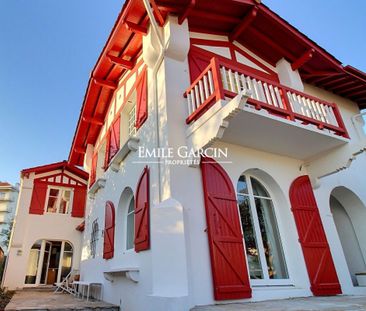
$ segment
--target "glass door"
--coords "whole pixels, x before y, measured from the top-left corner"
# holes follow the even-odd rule
[[[44,255],[43,258],[42,269],[40,281],[40,284],[45,285],[47,280],[48,271],[50,259],[52,244],[51,242],[47,241],[45,241]]]

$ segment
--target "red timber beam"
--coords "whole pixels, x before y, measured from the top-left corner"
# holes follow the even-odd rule
[[[90,117],[83,117],[82,120],[87,123],[93,124],[98,126],[102,126],[104,123],[105,122],[101,119]]]
[[[75,149],[74,147],[74,151],[79,154],[84,154],[87,152],[81,148],[76,147]]]
[[[212,12],[207,12],[209,11],[195,9],[190,12],[190,16],[194,16],[199,18],[212,20],[217,22],[221,22],[228,23],[237,24],[241,22],[242,21],[241,18],[220,14]]]
[[[310,60],[313,56],[315,52],[316,51],[312,48],[308,50],[300,57],[291,64],[292,70],[294,71],[300,68]]]
[[[128,70],[134,69],[133,68],[135,64],[134,62],[123,59],[122,58],[111,55],[110,51],[107,55],[108,59],[114,64],[118,66],[122,67]]]
[[[354,80],[348,82],[338,85],[340,86],[334,87],[332,89],[333,92],[338,92],[336,93],[340,92],[345,91],[347,90],[349,86],[358,85],[359,82]]]
[[[155,1],[156,0],[150,0],[150,3],[153,10],[153,12],[155,16],[155,18],[156,18],[159,25],[162,26],[165,24],[165,21]]]
[[[241,23],[235,27],[231,34],[229,36],[230,41],[233,41],[237,39],[250,25],[253,22],[257,15],[259,8],[256,6],[254,6],[250,11],[243,19]]]
[[[190,0],[189,4],[187,5],[182,14],[178,17],[178,22],[180,26],[188,16],[191,11],[195,6],[196,4],[196,0]]]
[[[335,76],[343,74],[344,73],[336,72],[331,72],[323,71],[325,72],[321,72],[305,73],[301,73],[301,76],[305,79],[320,77],[326,77]]]
[[[132,32],[137,33],[135,34],[147,35],[147,27],[139,25],[138,24],[127,21],[125,23],[126,30],[127,29]]]
[[[117,84],[111,81],[105,80],[98,78],[93,78],[93,81],[94,83],[103,87],[105,87],[109,89],[114,90],[117,88]]]

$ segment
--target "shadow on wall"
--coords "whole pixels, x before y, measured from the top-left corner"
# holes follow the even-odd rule
[[[345,257],[353,285],[358,286],[361,281],[362,276],[357,277],[357,274],[364,273],[366,272],[365,255],[366,257],[366,228],[365,224],[366,216],[366,207],[357,195],[346,187],[341,186],[336,188],[331,192],[330,201],[330,207]]]

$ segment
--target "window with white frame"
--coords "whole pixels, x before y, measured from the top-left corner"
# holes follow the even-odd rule
[[[134,246],[134,201],[134,197],[132,196],[129,203],[127,212],[127,216],[126,235],[126,249],[128,250],[133,248]]]
[[[95,258],[96,254],[96,247],[98,239],[99,231],[99,230],[98,219],[94,220],[92,224],[92,228],[90,242],[90,254],[92,258]]]
[[[48,213],[53,213],[68,214],[71,208],[72,194],[72,190],[67,188],[55,187],[50,187],[48,193],[46,209],[47,214]]]
[[[255,177],[248,175],[242,175],[239,179],[237,186],[237,191],[239,211],[240,215],[250,275],[250,279],[261,280],[288,279],[288,273],[274,209],[273,200],[264,186]]]
[[[136,134],[136,129],[135,125],[136,121],[136,104],[133,104],[131,109],[128,114],[128,133],[129,137],[130,137]]]

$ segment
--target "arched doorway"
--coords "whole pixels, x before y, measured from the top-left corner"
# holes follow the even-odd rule
[[[344,187],[337,187],[332,192],[330,196],[330,207],[337,230],[338,234],[343,250],[353,285],[358,286],[356,274],[366,272],[365,255],[366,239],[365,234],[366,232],[364,222],[366,218],[366,208],[358,196],[348,189]]]
[[[59,282],[67,276],[71,270],[73,254],[73,247],[68,241],[59,241],[37,240],[32,246],[29,255],[27,268],[25,278],[25,286],[52,285],[57,282]]]

